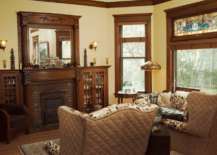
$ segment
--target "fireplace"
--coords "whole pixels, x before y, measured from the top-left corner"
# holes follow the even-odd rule
[[[58,119],[58,115],[57,111],[59,106],[64,105],[65,100],[66,100],[65,96],[66,92],[57,92],[53,93],[46,93],[40,94],[41,102],[41,125],[46,126],[46,125],[57,124],[59,123]]]
[[[74,83],[72,82],[67,82],[65,83],[57,83],[45,84],[33,85],[32,88],[32,117],[32,121],[30,127],[30,132],[35,132],[49,130],[55,129],[59,128],[58,117],[57,111],[59,106],[64,105],[68,106],[69,107],[73,107],[74,95],[73,86],[74,88]]]

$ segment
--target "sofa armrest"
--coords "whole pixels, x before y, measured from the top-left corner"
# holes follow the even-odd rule
[[[0,110],[0,126],[1,130],[0,134],[0,138],[5,138],[7,135],[9,131],[10,127],[10,116],[9,115],[5,110],[1,109]]]
[[[60,154],[68,154],[66,153],[73,154],[81,154],[82,148],[83,148],[84,138],[85,119],[80,115],[78,111],[75,110],[65,106],[60,106],[58,109],[59,127],[60,131],[61,143]],[[70,146],[70,150],[69,148],[68,146]]]
[[[209,136],[209,132],[213,122],[215,115],[217,111],[217,95],[209,95],[197,92],[193,92],[189,94],[187,99],[188,103],[188,124],[187,128],[186,133],[196,136],[203,137],[207,137]]]
[[[0,107],[0,109],[4,109],[9,115],[28,115],[28,110],[25,105],[10,104],[1,104]]]

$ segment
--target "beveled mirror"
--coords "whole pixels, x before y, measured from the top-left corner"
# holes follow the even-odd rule
[[[80,63],[79,46],[79,18],[82,16],[78,16],[55,14],[42,13],[22,12],[18,12],[17,16],[18,22],[18,33],[19,55],[20,69],[24,69],[32,64],[39,64],[45,59],[51,57],[61,59],[66,63],[70,62],[73,66],[77,67]]]
[[[46,58],[51,57],[57,57],[61,60],[62,60],[66,63],[70,63],[71,61],[72,56],[71,49],[71,38],[70,33],[71,35],[71,30],[67,30],[49,29],[41,29],[29,28],[29,55],[30,63],[39,64]]]

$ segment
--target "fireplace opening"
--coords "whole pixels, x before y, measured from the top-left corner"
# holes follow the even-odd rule
[[[53,124],[57,124],[59,123],[58,119],[58,115],[57,111],[59,106],[64,105],[65,96],[65,92],[56,92],[54,93],[45,93],[40,95],[41,99],[41,122],[43,126],[45,126]]]

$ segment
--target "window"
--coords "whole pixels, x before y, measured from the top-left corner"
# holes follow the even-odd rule
[[[213,32],[217,32],[217,12],[213,13],[212,13],[195,16],[186,18],[182,18],[182,19],[175,20],[174,25],[175,25],[174,28],[175,36],[191,35],[196,34],[208,33]]]
[[[212,48],[208,49],[204,49],[186,50],[177,50],[176,53],[176,65],[175,69],[176,77],[176,87],[181,88],[200,89],[201,92],[204,92],[210,94],[217,94],[217,48],[212,49]]]
[[[191,91],[195,91],[195,90],[203,92],[210,94],[217,94],[217,52],[217,12],[216,14],[217,3],[213,1],[213,2],[204,1],[176,8],[165,10],[167,14],[167,91],[174,91],[178,90]]]
[[[115,51],[115,89],[116,93],[121,90],[125,81],[130,81],[132,84],[132,88],[135,88],[139,92],[151,92],[151,83],[150,79],[151,79],[150,73],[147,73],[141,70],[141,66],[146,62],[144,61],[150,60],[151,54],[150,38],[151,38],[150,30],[150,26],[151,22],[150,20],[151,14],[141,14],[137,15],[114,15],[115,19],[115,39],[116,44]]]
[[[144,84],[145,78],[145,72],[141,71],[141,66],[144,64],[145,60],[146,53],[145,42],[140,41],[136,42],[131,42],[126,39],[121,44],[121,49],[122,77],[122,82],[129,81],[132,83],[132,87],[135,87],[137,91],[145,91],[145,82]],[[133,38],[138,37],[145,37],[145,24],[141,25],[121,25],[122,30],[122,37],[125,38],[131,38],[133,41]]]
[[[68,63],[69,62],[71,62],[71,42],[69,41],[61,41],[62,46],[61,44],[62,49],[61,52],[61,57],[64,61]]]
[[[64,60],[65,63],[67,63],[71,62],[72,53],[71,50],[71,46],[70,31],[56,31],[56,42],[57,40],[56,47],[56,54],[58,58],[59,56],[59,58]]]
[[[33,43],[33,53],[31,53],[31,62],[37,63],[35,62],[39,63],[40,61],[39,54],[40,56],[39,51],[39,47],[38,49],[39,45],[39,36],[37,35],[38,36],[34,36],[32,37]]]

